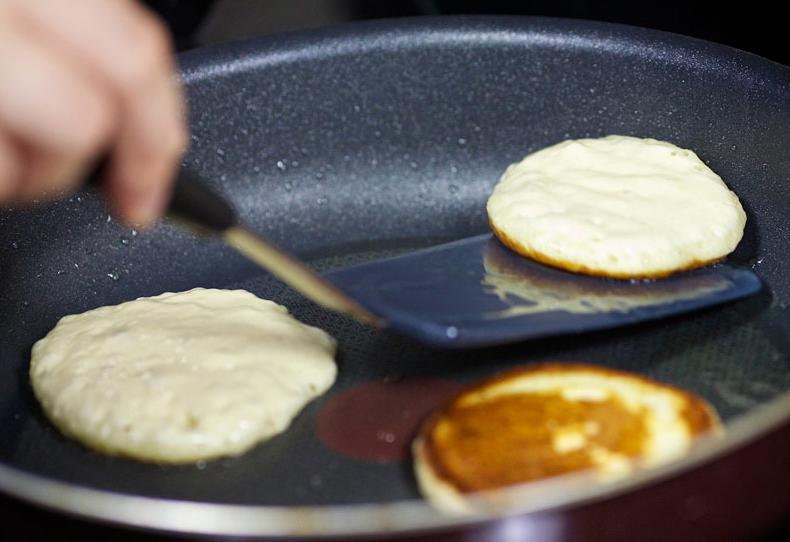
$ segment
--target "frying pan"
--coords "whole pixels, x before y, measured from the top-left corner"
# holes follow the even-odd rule
[[[150,232],[134,232],[112,221],[96,194],[82,193],[48,207],[2,212],[0,226],[0,489],[13,497],[88,519],[168,531],[258,536],[312,535],[409,537],[421,534],[505,539],[581,537],[590,529],[610,537],[753,534],[788,516],[790,474],[783,464],[790,451],[790,310],[790,280],[784,266],[790,251],[790,70],[746,53],[681,36],[608,24],[523,18],[447,18],[375,22],[248,41],[190,52],[179,58],[189,97],[193,137],[186,164],[234,202],[245,222],[322,270],[486,232],[485,199],[504,167],[527,153],[566,138],[621,134],[656,137],[695,150],[739,195],[749,215],[745,235],[731,261],[752,266],[766,286],[757,296],[722,307],[621,329],[463,352],[437,351],[320,310],[217,242],[197,239],[166,223]],[[44,418],[31,393],[27,376],[30,346],[64,315],[145,295],[194,287],[242,287],[287,305],[299,319],[327,330],[339,340],[339,379],[329,395],[307,406],[288,431],[241,457],[182,467],[147,465],[96,454],[63,437]],[[324,446],[314,432],[316,417],[334,396],[361,383],[395,378],[438,377],[465,382],[514,365],[547,360],[583,361],[633,371],[687,388],[709,399],[727,424],[730,436],[725,441],[704,443],[684,461],[607,486],[590,486],[481,517],[447,518],[420,502],[409,462],[381,463],[351,459]]]

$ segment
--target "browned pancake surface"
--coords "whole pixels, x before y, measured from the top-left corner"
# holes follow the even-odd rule
[[[718,421],[714,412],[703,400],[685,391],[635,375],[589,365],[556,363],[512,370],[479,383],[463,391],[425,423],[421,431],[423,459],[437,477],[463,493],[485,490],[597,467],[589,451],[598,448],[633,460],[644,454],[648,435],[644,410],[633,412],[614,395],[604,400],[568,400],[559,392],[516,393],[486,398],[486,389],[508,381],[542,373],[558,374],[582,371],[603,376],[627,377],[637,384],[647,384],[671,391],[684,400],[682,414],[691,434],[696,435],[717,425]],[[584,444],[558,452],[557,443],[567,434],[584,434]]]
[[[685,266],[663,272],[647,273],[618,273],[586,266],[575,262],[554,258],[523,244],[509,236],[489,220],[490,227],[495,235],[502,243],[515,252],[523,256],[549,266],[558,268],[568,271],[593,276],[627,280],[637,280],[660,279],[681,272],[713,264],[721,260],[721,258],[712,260],[695,260]]]

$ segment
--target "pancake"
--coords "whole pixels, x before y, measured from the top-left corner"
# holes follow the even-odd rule
[[[547,363],[508,371],[472,385],[461,392],[425,421],[413,445],[416,477],[422,494],[439,509],[458,512],[470,510],[466,495],[577,472],[590,471],[601,481],[618,479],[638,469],[661,464],[683,456],[697,437],[706,432],[720,433],[722,429],[715,411],[702,399],[688,392],[634,374],[583,364]]]
[[[285,430],[305,404],[328,389],[335,380],[336,368],[334,361],[335,341],[323,331],[296,321],[283,307],[242,290],[196,289],[180,293],[168,293],[63,317],[49,334],[33,346],[30,371],[31,383],[47,417],[65,434],[100,452],[159,463],[183,463],[242,453],[261,441]]]
[[[568,140],[541,150],[508,167],[488,200],[487,209],[491,228],[501,241],[517,253],[549,265],[578,273],[624,279],[658,278],[718,261],[734,250],[743,236],[746,215],[737,197],[713,171],[700,160],[694,152],[663,141],[613,135],[597,139]]]

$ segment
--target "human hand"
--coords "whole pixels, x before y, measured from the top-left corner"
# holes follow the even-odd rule
[[[0,0],[0,203],[60,196],[72,191],[101,154],[110,153],[103,184],[112,207],[127,223],[148,224],[159,216],[168,200],[172,178],[187,141],[181,88],[175,76],[171,44],[165,27],[155,16],[133,0]]]

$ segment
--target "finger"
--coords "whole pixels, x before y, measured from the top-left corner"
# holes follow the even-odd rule
[[[8,201],[15,192],[18,184],[21,171],[20,157],[13,143],[6,133],[0,127],[0,202]]]
[[[137,4],[128,1],[79,0],[71,2],[27,2],[23,10],[48,38],[91,67],[111,84],[120,100],[121,118],[109,178],[110,198],[122,216],[131,221],[148,222],[158,215],[167,199],[169,182],[185,146],[186,136],[181,89],[175,77],[169,37],[161,23]]]
[[[163,86],[160,81],[152,81],[150,87],[141,91],[140,96],[127,103],[113,154],[111,174],[108,180],[111,191],[111,200],[119,211],[128,221],[147,223],[158,217],[169,199],[171,183],[186,144],[186,138],[180,111],[182,100],[174,79],[168,79]]]
[[[63,189],[75,181],[69,173],[76,168],[73,164],[88,161],[108,143],[113,131],[113,103],[107,92],[66,55],[37,41],[34,36],[21,32],[17,26],[6,25],[0,29],[3,38],[0,42],[0,80],[14,83],[0,85],[0,123],[6,131],[25,151],[25,158],[34,166],[32,171],[24,171],[16,189],[22,194]]]
[[[16,198],[24,200],[46,200],[59,199],[74,191],[79,183],[86,177],[88,170],[95,160],[92,156],[77,156],[60,154],[40,147],[25,149],[23,162],[24,166],[23,173],[16,192]]]

